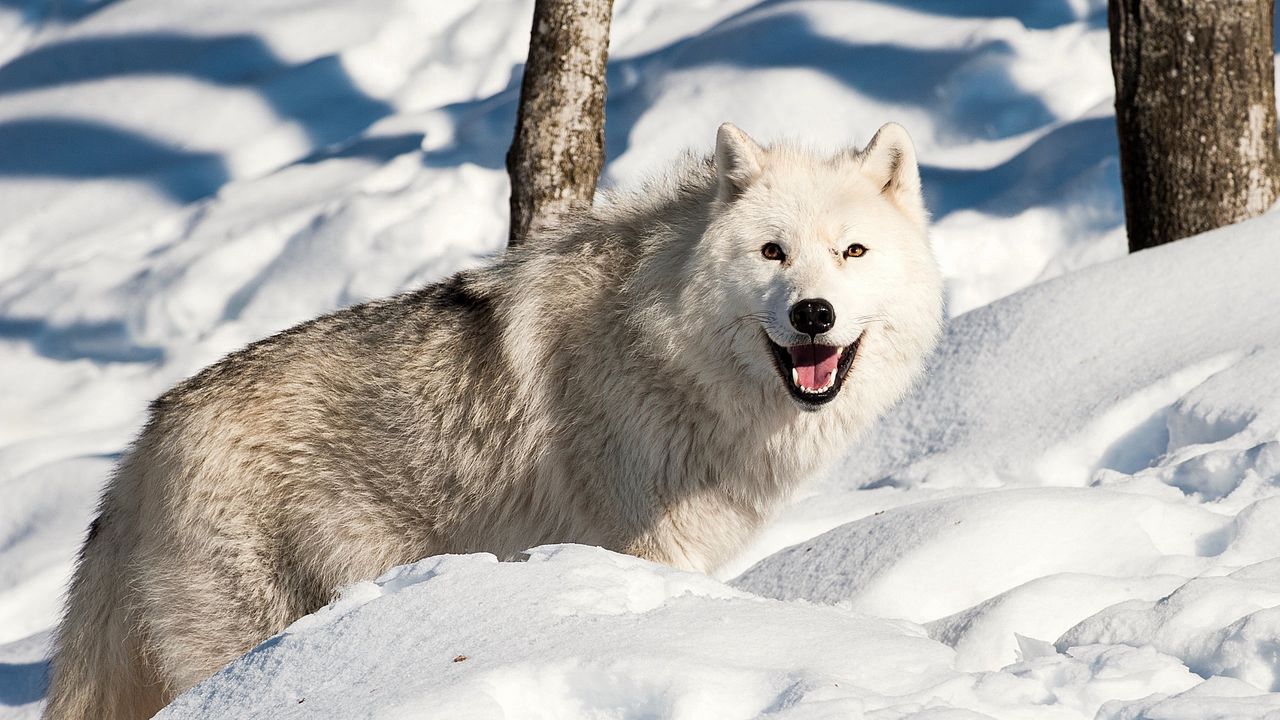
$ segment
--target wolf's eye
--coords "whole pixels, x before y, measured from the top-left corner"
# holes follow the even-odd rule
[[[766,259],[776,261],[781,261],[785,260],[785,253],[779,245],[771,242],[764,245],[761,249],[762,256]]]
[[[867,248],[863,245],[855,242],[846,248],[843,254],[844,258],[854,258],[863,256],[867,252]]]

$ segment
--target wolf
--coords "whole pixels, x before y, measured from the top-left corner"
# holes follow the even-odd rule
[[[941,333],[942,281],[930,245],[915,150],[903,127],[885,124],[864,149],[822,153],[783,142],[765,148],[727,122],[719,128],[713,156],[688,156],[636,193],[603,195],[595,207],[548,225],[491,264],[413,292],[340,310],[248,346],[169,390],[152,404],[146,426],[109,481],[78,561],[57,639],[46,719],[141,719],[304,614],[326,605],[340,587],[428,555],[485,551],[506,559],[531,546],[559,541],[592,544],[689,570],[710,572],[739,550],[799,482],[839,459],[853,439],[910,388]]]

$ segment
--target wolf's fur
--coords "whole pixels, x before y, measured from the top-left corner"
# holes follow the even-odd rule
[[[47,718],[142,718],[293,620],[324,605],[341,586],[431,554],[488,551],[504,558],[543,542],[591,543],[692,570],[712,570],[741,546],[797,482],[828,464],[913,382],[940,329],[940,277],[928,244],[914,153],[902,128],[888,124],[866,150],[821,157],[789,145],[762,149],[731,125],[721,128],[715,158],[687,160],[639,194],[611,196],[594,209],[510,251],[495,264],[411,293],[346,309],[298,326],[233,354],[158,398],[144,431],[111,480],[80,559],[59,636]],[[810,340],[788,326],[787,309],[795,300],[820,296],[833,302],[838,322],[822,339],[841,346],[862,338],[842,392],[822,408],[805,407],[787,392],[764,337],[785,346]],[[787,249],[785,263],[764,259],[760,247],[772,241]],[[870,248],[864,257],[846,259],[840,251],[856,241]]]

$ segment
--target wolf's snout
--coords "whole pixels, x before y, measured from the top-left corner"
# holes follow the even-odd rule
[[[798,332],[813,336],[829,331],[835,324],[835,311],[832,305],[826,299],[816,298],[797,301],[790,309],[789,316],[791,324]]]

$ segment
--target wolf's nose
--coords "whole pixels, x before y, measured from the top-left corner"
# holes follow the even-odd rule
[[[813,336],[828,331],[835,325],[835,312],[833,307],[826,299],[816,298],[797,301],[790,309],[789,318],[792,325],[799,332]]]

